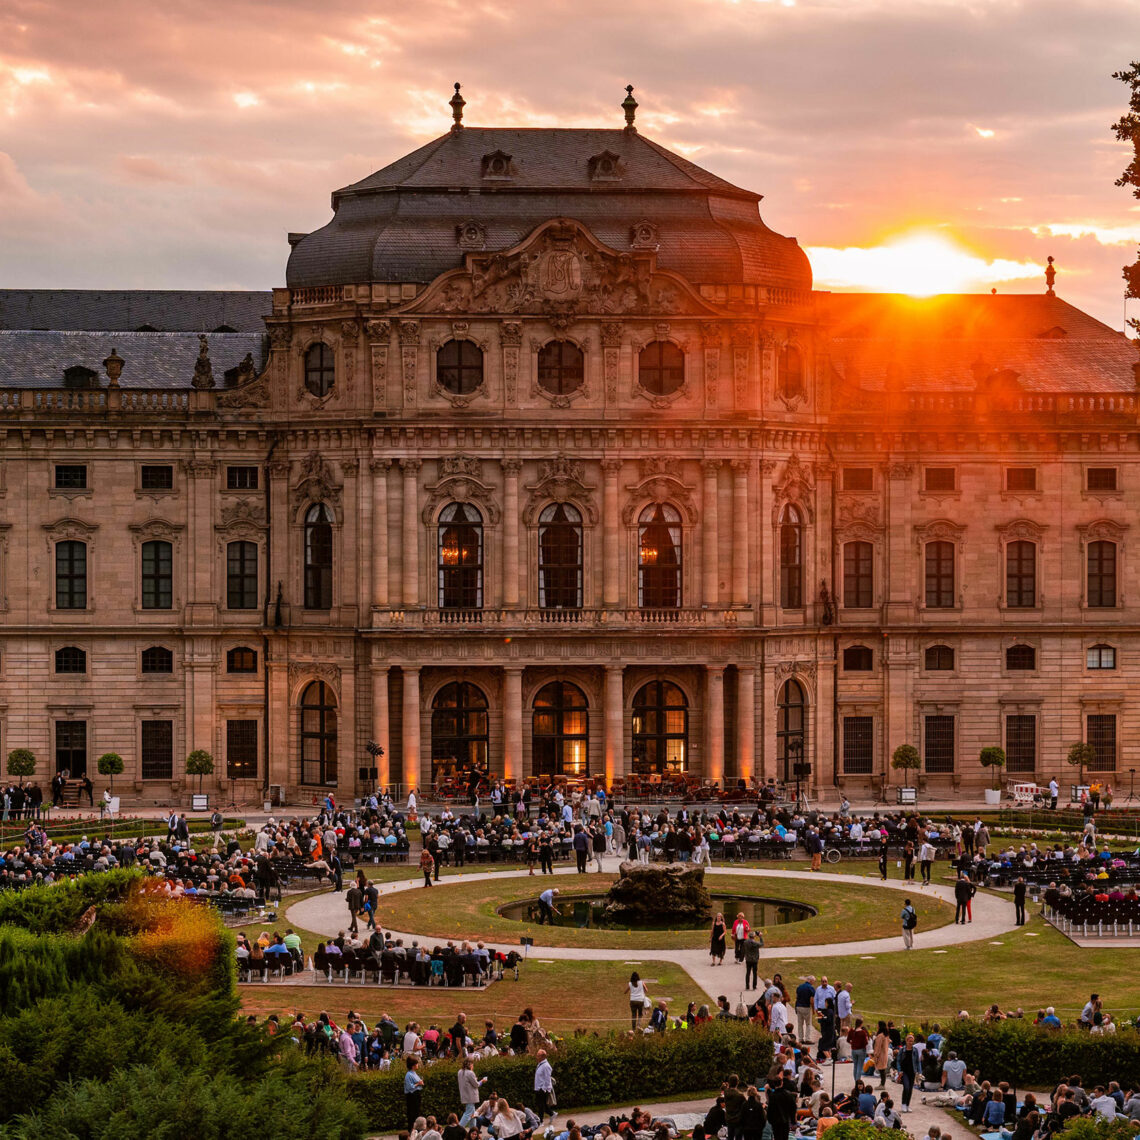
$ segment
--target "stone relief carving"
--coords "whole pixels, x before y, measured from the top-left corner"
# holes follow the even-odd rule
[[[816,677],[816,662],[795,660],[780,662],[776,665],[775,672],[777,687],[780,688],[786,680],[793,678],[801,681],[806,680],[814,688]]]
[[[477,457],[465,455],[450,455],[442,458],[440,462],[440,468],[442,476],[452,476],[456,475],[469,476],[479,480],[482,473],[481,460]]]
[[[416,403],[416,374],[420,337],[420,325],[418,321],[410,320],[402,320],[399,325],[400,343],[405,405],[410,407]]]
[[[49,556],[55,543],[62,541],[82,541],[88,543],[89,551],[93,550],[98,524],[90,524],[78,519],[70,518],[64,518],[52,523],[44,524]]]
[[[523,511],[524,522],[528,525],[536,525],[541,510],[550,502],[572,501],[582,508],[585,520],[591,525],[596,525],[599,515],[594,499],[595,486],[586,483],[582,463],[562,455],[541,462],[537,481],[525,487],[530,493]]]
[[[777,525],[784,508],[788,503],[793,502],[803,508],[809,522],[814,520],[814,475],[811,469],[800,460],[797,454],[793,453],[786,462],[782,479],[775,488],[775,498],[773,508],[773,525]]]
[[[1122,541],[1129,526],[1111,520],[1103,519],[1084,525],[1078,526],[1077,530],[1081,537],[1082,542],[1086,542],[1102,540]]]
[[[335,479],[331,468],[318,451],[312,451],[301,462],[298,483],[293,492],[294,510],[309,502],[325,502],[334,506],[339,506],[341,495],[341,489]]]
[[[699,513],[694,496],[694,489],[684,482],[679,475],[677,462],[664,457],[646,457],[640,463],[641,477],[637,483],[627,485],[628,498],[622,512],[623,521],[627,526],[632,525],[636,516],[647,502],[661,503],[670,502],[679,507],[685,520],[692,526],[699,520]]]
[[[841,496],[838,502],[835,526],[837,535],[845,537],[877,537],[882,531],[879,503],[864,498]]]
[[[215,529],[222,531],[238,529],[264,529],[266,525],[266,514],[263,501],[251,499],[240,499],[224,504],[220,512],[219,521]]]
[[[950,520],[940,519],[914,527],[917,552],[921,554],[926,543],[934,541],[948,541],[964,547],[966,543],[966,527]]]
[[[332,686],[339,702],[340,690],[341,670],[337,665],[326,663],[295,661],[289,661],[289,682],[291,691],[295,691],[302,681],[321,680]]]
[[[477,457],[462,455],[453,455],[441,458],[439,466],[440,477],[437,483],[425,486],[428,497],[422,513],[423,523],[433,525],[441,507],[450,502],[474,503],[483,513],[484,522],[493,525],[499,523],[500,513],[495,488],[483,479],[481,473],[481,462]]]
[[[484,249],[486,242],[486,231],[484,225],[472,218],[456,226],[456,236],[457,244],[460,249],[478,251]]]
[[[161,518],[156,518],[140,523],[129,524],[128,528],[135,536],[157,539],[174,540],[185,528],[180,524]]]
[[[1002,542],[1022,540],[1040,541],[1043,537],[1047,527],[1028,519],[1018,519],[1007,523],[997,525],[996,529]]]

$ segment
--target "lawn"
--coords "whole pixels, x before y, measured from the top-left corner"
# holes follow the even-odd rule
[[[444,1028],[454,1023],[457,1012],[466,1012],[469,1024],[481,1034],[485,1019],[492,1018],[498,1030],[506,1034],[523,1008],[532,1007],[546,1028],[558,1033],[569,1033],[578,1027],[603,1031],[629,1027],[629,1010],[626,986],[631,970],[637,969],[648,982],[652,996],[670,999],[670,1009],[682,1014],[689,1000],[707,1001],[683,969],[668,962],[644,960],[635,965],[619,962],[578,962],[544,963],[533,958],[520,965],[520,981],[514,982],[508,972],[506,979],[483,990],[404,986],[383,988],[340,983],[298,986],[252,983],[239,986],[243,1011],[261,1016],[302,1012],[309,1018],[325,1009],[338,1019],[353,1008],[370,1026],[386,1011],[402,1026],[410,1019]]]
[[[638,950],[703,947],[708,943],[708,930],[656,931],[614,931],[542,926],[502,918],[496,908],[513,901],[537,898],[542,879],[515,879],[499,882],[483,880],[381,896],[376,921],[384,928],[412,932],[427,938],[461,938],[516,942],[521,936],[534,937],[538,945],[576,946]],[[897,892],[865,885],[717,874],[706,881],[715,893],[774,898],[806,903],[816,908],[820,914],[801,922],[767,927],[764,932],[768,946],[792,946],[897,935],[901,902]],[[953,908],[916,890],[914,897],[921,928],[927,930],[952,921]],[[607,873],[557,878],[553,881],[566,896],[603,892],[616,877]]]

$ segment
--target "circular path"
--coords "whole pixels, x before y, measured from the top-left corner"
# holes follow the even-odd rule
[[[733,986],[734,972],[712,966],[706,949],[658,949],[631,951],[627,949],[542,946],[538,932],[531,951],[545,960],[610,960],[633,965],[634,959],[668,961],[679,965],[712,999]],[[926,950],[992,939],[1015,929],[1013,908],[1004,900],[979,892],[972,901],[973,923],[961,929],[953,923],[915,934],[915,949]],[[953,887],[938,884],[924,887],[916,883],[874,880],[871,885],[863,877],[819,872],[727,867],[706,868],[706,874],[748,876],[775,879],[813,880],[844,885],[869,885],[906,894],[930,894],[954,905]],[[761,958],[788,961],[810,958],[889,954],[904,950],[900,926],[899,936],[849,942],[762,948]],[[300,901],[287,909],[288,920],[299,927],[332,937],[345,928],[346,911],[343,893],[329,892]],[[479,873],[450,878],[448,886],[463,881],[528,879],[527,870]],[[377,884],[381,896],[424,888],[421,875],[401,881]],[[616,873],[621,862],[615,857],[605,858],[604,869]],[[519,946],[515,943],[484,943],[490,947],[506,952]],[[416,932],[391,931],[393,937],[409,940],[420,937]],[[579,876],[574,867],[556,869],[555,876]]]

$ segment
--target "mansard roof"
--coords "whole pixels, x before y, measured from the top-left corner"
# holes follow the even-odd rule
[[[68,330],[135,331],[146,325],[159,332],[212,332],[224,326],[235,332],[260,332],[264,330],[264,317],[272,312],[272,294],[267,291],[192,291],[0,289],[0,330]]]
[[[484,229],[486,251],[511,248],[550,217],[570,217],[586,225],[602,242],[618,250],[631,248],[633,228],[649,219],[658,227],[658,267],[679,272],[695,284],[732,285],[758,284],[805,291],[811,289],[811,268],[796,240],[777,234],[764,224],[757,209],[761,195],[739,188],[632,130],[462,128],[442,136],[366,178],[333,193],[334,217],[326,226],[297,240],[288,262],[287,283],[291,288],[367,282],[427,283],[463,262],[456,229],[473,221]],[[616,175],[598,178],[591,162],[606,154],[616,159]],[[483,160],[497,155],[510,161],[491,165]]]

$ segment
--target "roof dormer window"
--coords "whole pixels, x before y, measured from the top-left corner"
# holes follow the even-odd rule
[[[512,156],[499,150],[483,156],[481,171],[482,178],[486,180],[508,180],[514,176],[514,170]]]
[[[588,164],[588,174],[591,181],[615,181],[621,179],[623,171],[619,156],[608,150],[606,150],[590,158]]]

